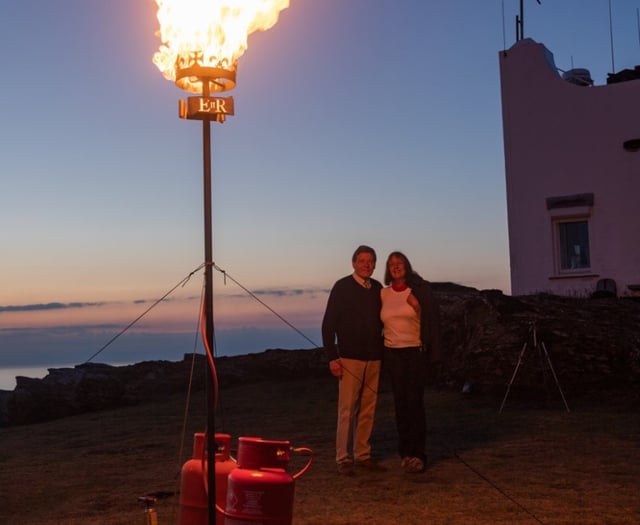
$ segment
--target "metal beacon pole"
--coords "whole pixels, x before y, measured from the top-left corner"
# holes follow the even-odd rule
[[[173,81],[179,87],[196,95],[179,101],[179,118],[202,121],[203,133],[204,243],[205,294],[202,315],[203,339],[210,371],[208,376],[206,454],[207,473],[205,490],[207,494],[206,514],[209,525],[216,524],[216,448],[215,425],[216,384],[214,360],[213,281],[213,251],[211,161],[211,121],[223,123],[228,115],[234,115],[234,98],[216,96],[235,88],[237,61],[247,48],[247,37],[254,31],[270,29],[277,21],[280,11],[289,6],[289,0],[248,0],[242,3],[225,0],[206,2],[199,0],[154,0],[158,6],[157,17],[161,27],[158,33],[162,44],[153,57],[153,62],[168,80]]]

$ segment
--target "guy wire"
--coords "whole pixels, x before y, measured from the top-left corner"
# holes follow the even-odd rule
[[[174,286],[136,318],[108,341],[103,346],[84,362],[85,364],[91,361],[130,329],[160,303],[164,300],[179,287],[185,285],[193,275],[205,267],[206,263],[202,263]],[[316,348],[322,348],[305,334],[251,291],[239,282],[228,273],[213,262],[212,267],[223,275],[225,279],[229,279],[283,322]],[[358,379],[362,380],[347,368],[343,366],[343,370]],[[364,388],[371,389],[370,385],[363,383]]]
[[[198,319],[195,332],[191,366],[189,376],[189,380],[187,390],[181,435],[181,439],[178,452],[178,467],[176,477],[178,480],[180,474],[185,445],[185,441],[191,397],[195,367],[198,340],[200,332],[200,314],[198,314]],[[200,311],[204,302],[205,289],[204,282],[203,283],[201,294],[199,311]]]
[[[85,364],[91,361],[109,346],[117,339],[132,327],[148,313],[180,286],[184,286],[194,274],[203,268],[204,264],[201,264],[200,266],[191,272],[160,298],[157,300],[141,314],[118,333],[114,336],[97,351],[82,364]]]
[[[534,520],[541,525],[545,525],[546,524],[542,521],[529,510],[499,487],[487,477],[459,456],[457,452],[453,450],[443,441],[441,441],[441,445],[445,450],[486,483],[493,488],[504,497],[513,503]]]
[[[292,324],[263,301],[259,298],[252,292],[245,287],[236,280],[225,271],[218,266],[213,262],[213,268],[222,273],[224,277],[229,279],[233,282],[253,298],[275,315],[282,321],[295,331],[301,336],[317,348],[319,348],[317,344]]]
[[[321,348],[312,340],[267,304],[259,298],[252,292],[236,280],[225,271],[218,266],[213,262],[213,268],[223,274],[225,278],[228,278],[248,294],[271,312],[310,343],[316,348]],[[362,383],[363,387],[373,391],[369,384],[364,382],[364,378],[358,376],[352,372],[346,367],[342,365],[343,370],[348,373]]]

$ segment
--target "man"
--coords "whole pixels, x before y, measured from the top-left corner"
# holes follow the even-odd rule
[[[331,289],[322,325],[322,338],[331,373],[339,379],[337,430],[336,435],[336,459],[339,474],[354,475],[354,466],[374,470],[386,470],[371,457],[370,438],[373,426],[383,350],[382,327],[380,316],[381,303],[380,294],[382,285],[371,277],[376,265],[376,253],[371,247],[362,245],[357,248],[352,257],[353,273],[338,280]]]

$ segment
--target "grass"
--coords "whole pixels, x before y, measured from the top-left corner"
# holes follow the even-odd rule
[[[562,404],[527,403],[511,397],[502,414],[497,413],[501,400],[475,395],[466,398],[457,392],[427,391],[428,441],[429,467],[424,475],[403,474],[395,453],[395,431],[391,393],[383,385],[373,439],[374,453],[389,470],[383,473],[358,473],[352,478],[337,476],[334,460],[336,385],[331,376],[311,380],[256,383],[228,389],[220,393],[220,405],[216,417],[216,431],[232,434],[234,446],[239,435],[291,441],[293,447],[309,447],[316,453],[311,469],[295,481],[294,523],[312,525],[407,524],[477,524],[630,525],[640,523],[640,413],[603,395],[594,401],[568,399],[572,412],[567,414]],[[144,523],[143,507],[136,499],[143,494],[160,492],[171,494],[157,502],[159,524],[178,524],[179,469],[191,452],[193,432],[203,431],[206,423],[204,394],[195,394],[184,434],[184,399],[172,398],[162,402],[85,415],[40,424],[0,430],[0,523],[7,525],[48,525],[73,524],[111,525]],[[293,454],[289,470],[297,472],[306,462],[306,456]]]

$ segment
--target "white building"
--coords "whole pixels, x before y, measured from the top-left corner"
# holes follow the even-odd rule
[[[598,289],[614,287],[618,296],[640,295],[640,69],[622,72],[602,86],[593,86],[587,70],[572,70],[561,75],[555,66],[552,53],[542,45],[530,39],[524,39],[500,54],[500,68],[512,295],[524,295],[545,292],[561,295],[589,296]],[[620,81],[626,77],[637,79]]]

